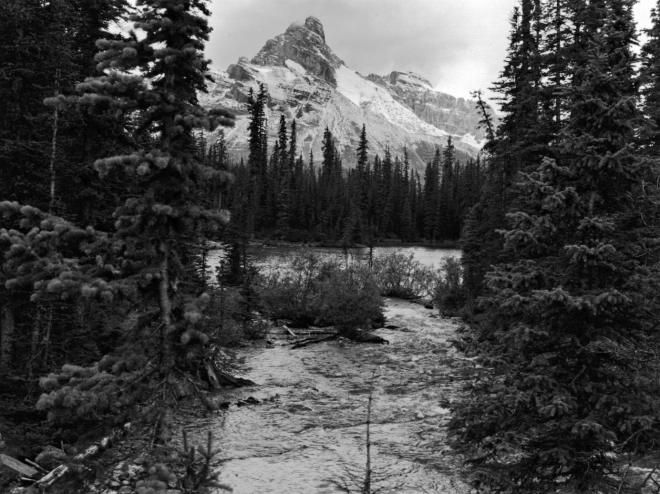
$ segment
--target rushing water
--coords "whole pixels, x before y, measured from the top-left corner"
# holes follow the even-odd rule
[[[234,364],[240,374],[256,382],[256,386],[231,391],[222,398],[234,404],[226,410],[188,424],[191,435],[200,440],[210,429],[221,452],[220,481],[231,486],[236,494],[290,494],[361,492],[366,460],[365,426],[368,398],[373,388],[371,439],[373,475],[372,492],[411,493],[461,493],[470,491],[460,480],[459,463],[446,444],[447,401],[455,395],[470,365],[449,344],[457,329],[457,321],[439,318],[437,312],[409,302],[387,299],[386,307],[387,324],[399,328],[378,330],[377,334],[389,340],[390,345],[359,344],[344,340],[325,342],[293,350],[285,341],[238,350]],[[240,406],[234,405],[251,397],[259,402]]]

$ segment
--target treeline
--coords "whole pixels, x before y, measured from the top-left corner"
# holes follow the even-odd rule
[[[474,483],[489,492],[555,492],[568,487],[577,492],[605,491],[624,492],[645,480],[632,475],[609,476],[621,465],[658,448],[660,437],[658,358],[659,207],[660,133],[660,4],[653,13],[653,24],[638,62],[632,0],[521,0],[512,17],[509,54],[497,85],[505,115],[496,132],[486,112],[483,121],[491,135],[482,196],[466,220],[463,260],[468,303],[475,329],[467,346],[480,355],[484,371],[455,405],[452,429],[456,446],[463,450],[474,469]]]
[[[465,215],[478,199],[482,183],[482,171],[480,161],[476,159],[461,163],[457,160],[454,147],[450,136],[444,149],[436,149],[434,159],[428,163],[423,177],[411,167],[405,149],[403,157],[393,156],[387,150],[384,156],[370,156],[367,129],[363,127],[357,148],[357,163],[346,170],[332,133],[326,128],[323,137],[322,154],[317,161],[312,154],[307,159],[298,153],[296,120],[289,123],[281,115],[278,138],[271,149],[268,145],[264,107],[267,95],[262,86],[257,95],[251,94],[247,105],[250,117],[248,162],[225,166],[235,175],[235,182],[222,203],[234,213],[233,223],[238,227],[249,230],[251,235],[274,237],[294,241],[322,241],[345,245],[360,243],[372,245],[387,238],[407,242],[421,241],[434,244],[445,241],[456,241],[460,236]],[[208,152],[209,159],[229,162],[222,134]]]

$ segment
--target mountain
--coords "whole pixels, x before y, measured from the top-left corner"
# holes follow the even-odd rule
[[[404,146],[408,149],[412,165],[421,168],[431,158],[436,146],[445,146],[448,134],[453,136],[457,151],[474,156],[483,144],[484,132],[477,127],[480,118],[473,101],[455,97],[436,91],[426,79],[411,72],[393,72],[387,76],[371,75],[365,77],[347,66],[326,43],[323,25],[315,17],[308,17],[305,22],[291,24],[284,33],[268,41],[252,60],[242,57],[224,71],[212,71],[214,82],[208,83],[208,93],[200,96],[201,103],[209,108],[220,106],[233,110],[237,116],[236,127],[224,130],[230,151],[233,155],[247,156],[248,119],[245,105],[250,87],[257,92],[259,82],[266,85],[269,95],[267,113],[270,138],[275,141],[280,114],[284,114],[287,120],[297,119],[299,151],[307,158],[311,150],[318,161],[321,155],[322,134],[326,126],[333,132],[347,167],[355,163],[355,150],[362,125],[366,124],[371,154],[383,154],[388,146],[394,155],[402,155]]]

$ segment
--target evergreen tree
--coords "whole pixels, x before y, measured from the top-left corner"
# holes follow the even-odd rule
[[[640,81],[642,85],[642,93],[644,100],[644,112],[649,122],[644,127],[645,133],[644,138],[651,148],[651,152],[657,156],[660,152],[660,4],[657,4],[651,13],[652,28],[646,30],[647,40],[642,49],[642,65],[640,77]]]
[[[382,204],[382,209],[380,210],[381,218],[381,224],[379,229],[384,236],[392,232],[392,225],[391,221],[394,208],[394,204],[392,198],[393,163],[390,149],[387,147],[381,165],[381,175],[382,173],[380,193]]]
[[[401,239],[405,241],[413,241],[415,236],[413,219],[414,215],[415,202],[414,193],[414,187],[411,191],[411,175],[410,166],[407,148],[404,147],[402,187],[402,206],[401,208],[399,222],[401,226]]]
[[[117,211],[117,238],[125,260],[122,275],[142,280],[144,294],[153,297],[160,310],[161,332],[160,357],[164,373],[169,373],[187,344],[202,338],[195,329],[197,317],[186,297],[176,287],[184,275],[182,263],[187,256],[186,247],[191,240],[199,240],[206,229],[225,224],[228,218],[224,211],[203,209],[198,203],[197,194],[201,181],[226,178],[226,172],[204,165],[196,155],[193,129],[198,128],[212,128],[219,123],[231,123],[226,112],[210,116],[198,104],[197,93],[205,91],[208,62],[203,57],[203,49],[210,29],[205,18],[209,13],[203,0],[184,0],[169,2],[158,0],[139,0],[132,20],[136,27],[144,31],[144,36],[139,38],[133,33],[124,39],[99,41],[99,68],[104,74],[86,81],[81,87],[86,92],[81,101],[94,105],[110,105],[121,111],[133,108],[140,110],[138,117],[142,128],[149,129],[154,137],[150,148],[135,149],[132,153],[98,160],[95,165],[102,175],[115,166],[122,166],[137,178],[139,195],[129,200]]]
[[[450,239],[454,240],[458,239],[458,220],[456,217],[456,198],[454,192],[456,178],[455,171],[455,150],[451,137],[448,137],[447,144],[443,151],[442,170],[442,174],[440,183],[438,207],[439,208],[438,217],[438,228],[440,237],[445,240]]]
[[[572,482],[580,493],[586,491],[611,468],[616,452],[641,448],[656,441],[657,387],[637,352],[647,344],[654,322],[640,307],[657,308],[647,289],[655,276],[640,260],[648,240],[641,216],[632,198],[644,174],[635,147],[635,130],[641,123],[636,104],[637,91],[634,75],[632,0],[606,0],[584,4],[571,22],[579,24],[584,63],[576,67],[569,95],[571,114],[561,132],[554,159],[546,158],[535,169],[523,174],[516,185],[517,209],[509,213],[509,227],[504,231],[505,247],[516,260],[498,265],[487,274],[488,291],[483,301],[491,317],[489,328],[482,331],[483,345],[490,343],[488,355],[493,372],[473,386],[471,396],[458,407],[455,423],[460,440],[474,447],[472,459],[491,489],[530,492],[554,492],[559,482]]]
[[[439,177],[440,155],[440,149],[436,148],[435,154],[432,162],[428,163],[425,171],[424,190],[424,238],[434,244],[438,237],[439,227],[439,221],[438,217],[439,207]]]
[[[0,170],[0,197],[34,205],[44,210],[54,210],[68,218],[88,224],[110,226],[107,220],[118,203],[125,185],[118,174],[102,182],[87,164],[112,147],[120,147],[124,138],[123,123],[112,116],[102,112],[90,115],[75,108],[58,105],[46,106],[43,99],[74,93],[76,83],[96,73],[93,58],[96,38],[107,36],[108,23],[124,11],[125,1],[83,2],[72,0],[59,0],[48,2],[11,0],[0,4],[0,62],[3,68],[0,78],[0,158],[4,164]],[[96,200],[98,212],[93,214],[87,205]]]
[[[357,221],[357,227],[360,232],[361,240],[371,242],[372,219],[369,213],[369,184],[370,180],[368,166],[369,168],[368,155],[368,143],[365,124],[363,125],[357,149],[356,182],[356,191],[351,197],[351,203],[352,213],[355,217]]]
[[[290,204],[291,200],[290,191],[293,161],[291,155],[291,149],[289,148],[285,116],[281,114],[278,136],[279,158],[277,172],[278,177],[277,186],[277,212],[276,225],[280,235],[286,235],[289,226],[290,218]]]
[[[249,149],[248,164],[250,175],[249,195],[247,203],[246,224],[241,226],[247,236],[252,236],[257,225],[257,219],[262,220],[262,207],[266,204],[265,187],[267,179],[267,125],[265,111],[267,95],[265,87],[262,83],[256,98],[251,87],[248,98],[248,109],[250,121],[248,128]]]
[[[515,8],[512,16],[510,42],[504,68],[494,89],[501,94],[501,109],[505,113],[500,125],[485,148],[490,154],[487,166],[486,181],[479,204],[470,212],[470,228],[465,231],[463,264],[469,299],[478,296],[484,286],[484,276],[491,265],[504,259],[501,238],[497,231],[505,226],[505,217],[513,198],[509,190],[518,172],[535,163],[548,153],[547,145],[552,137],[546,131],[545,120],[540,113],[544,93],[542,89],[543,67],[540,44],[542,36],[538,33],[543,16],[539,0],[520,0],[520,6]]]

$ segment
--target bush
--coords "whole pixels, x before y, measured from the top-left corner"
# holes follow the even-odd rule
[[[204,318],[202,324],[202,331],[209,335],[213,343],[223,347],[236,346],[246,339],[260,339],[264,337],[266,332],[262,322],[254,313],[246,302],[242,288],[230,287],[226,288],[213,288],[208,290],[211,297],[210,301],[204,313]]]
[[[270,319],[282,319],[290,321],[292,327],[306,327],[314,323],[318,315],[317,303],[318,283],[329,277],[331,272],[339,268],[336,262],[324,260],[318,255],[311,252],[307,252],[293,259],[290,269],[272,272],[268,275],[259,278],[257,292],[265,313]]]
[[[383,303],[379,293],[379,288],[373,276],[368,268],[357,265],[343,270],[337,270],[326,280],[321,283],[318,298],[320,302],[318,321],[324,324],[337,326],[341,330],[348,330],[360,327],[370,327],[374,324],[380,325],[384,322]]]
[[[264,311],[269,318],[288,320],[293,327],[306,327],[313,324],[320,325],[333,325],[346,329],[374,323],[383,320],[382,304],[377,283],[368,269],[357,264],[343,270],[337,260],[327,260],[314,253],[306,253],[293,260],[291,268],[284,271],[278,271],[259,279],[257,291]]]
[[[454,316],[459,314],[466,302],[466,294],[463,282],[463,272],[460,260],[456,258],[449,258],[445,260],[441,269],[441,273],[437,280],[434,296],[434,304],[439,310],[442,315]]]
[[[383,296],[394,297],[406,299],[425,298],[431,299],[434,295],[434,288],[439,280],[436,272],[430,268],[423,266],[420,262],[415,260],[412,254],[393,253],[388,255],[375,257],[373,264],[373,273],[380,292]]]

